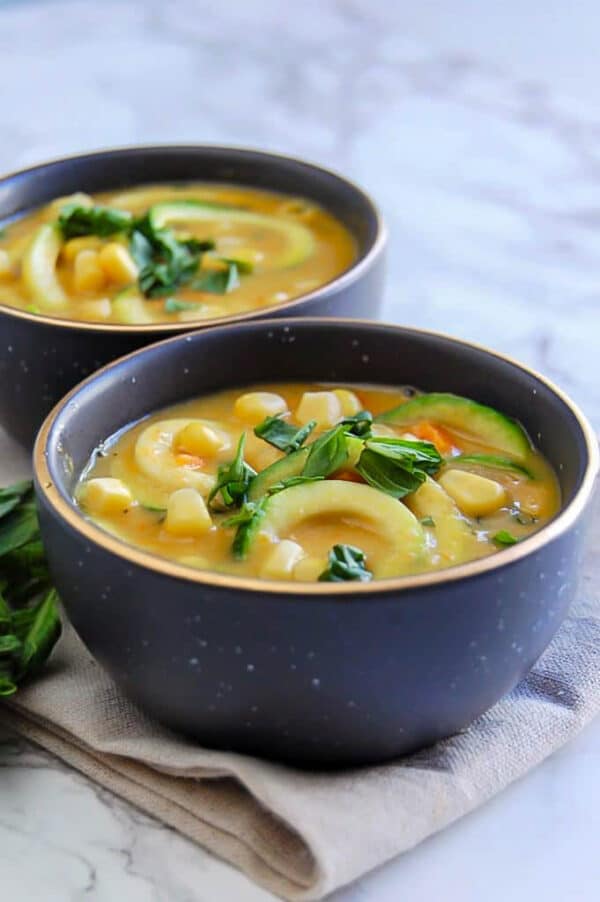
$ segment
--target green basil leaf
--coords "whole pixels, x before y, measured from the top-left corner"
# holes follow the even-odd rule
[[[232,545],[232,552],[235,559],[242,560],[246,558],[265,514],[266,503],[268,499],[266,497],[257,502],[246,502],[238,513],[224,521],[222,525],[226,527],[237,527],[235,536]]]
[[[61,625],[57,605],[58,597],[55,589],[51,589],[38,604],[35,609],[35,615],[22,644],[22,650],[19,657],[17,672],[17,681],[35,674],[46,660],[61,634]]]
[[[246,434],[242,433],[240,437],[235,456],[232,462],[224,464],[219,467],[216,484],[211,491],[208,497],[208,505],[217,509],[221,507],[228,508],[242,505],[246,500],[250,480],[257,474],[244,460],[244,454]],[[218,499],[218,504],[214,504],[215,499]]]
[[[346,428],[346,432],[361,438],[367,438],[371,436],[371,428],[373,420],[372,414],[368,410],[363,410],[352,416],[345,417],[341,422]]]
[[[122,232],[127,232],[134,218],[129,212],[101,205],[83,206],[75,203],[64,205],[59,214],[58,221],[63,237],[68,239],[90,235],[95,235],[101,237],[107,237]]]
[[[254,268],[252,263],[244,260],[228,257],[218,257],[219,260],[226,264],[235,266],[239,274],[243,275],[252,273]]]
[[[344,581],[368,581],[372,580],[372,574],[366,567],[366,554],[360,549],[351,545],[338,544],[333,547],[329,554],[327,569],[319,577],[319,581],[329,581],[333,582]]]
[[[164,307],[166,313],[175,313],[183,311],[188,311],[198,309],[200,305],[198,303],[182,300],[174,297],[170,297],[165,300]]]
[[[192,282],[190,286],[192,290],[222,295],[230,292],[240,285],[237,263],[228,263],[225,269],[208,271],[202,274]]]
[[[147,214],[133,222],[130,235],[130,251],[139,268],[138,285],[145,296],[151,298],[172,294],[179,286],[188,282],[195,276],[203,253],[214,248],[214,242],[194,239],[178,239],[174,231],[167,228],[156,229],[152,223],[151,217]]]
[[[378,454],[401,463],[409,470],[416,469],[422,470],[429,475],[434,475],[442,465],[443,460],[436,448],[432,443],[425,441],[413,441],[383,437],[372,437],[367,440],[366,448],[373,450]]]
[[[309,453],[301,475],[306,476],[320,476],[325,477],[339,470],[346,462],[349,457],[344,425],[339,425],[324,433],[313,443],[309,447]]]
[[[287,423],[279,415],[268,417],[254,428],[255,435],[287,454],[297,451],[302,445],[316,426],[318,421],[313,420],[300,428]]]
[[[507,530],[501,530],[495,534],[492,539],[497,545],[505,547],[510,546],[516,544],[519,540]]]
[[[402,498],[418,489],[425,480],[427,474],[421,470],[406,469],[402,464],[395,460],[386,457],[367,447],[362,453],[356,466],[357,470],[369,485],[398,499]]]
[[[430,516],[425,516],[427,517],[423,517],[420,521],[423,526],[430,527],[432,528],[436,526],[434,519]]]
[[[267,494],[271,495],[295,486],[311,482],[321,481],[325,478],[321,476],[310,476],[296,475],[273,484],[267,489]]]

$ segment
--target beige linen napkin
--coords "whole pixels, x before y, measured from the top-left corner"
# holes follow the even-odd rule
[[[387,765],[337,773],[307,773],[236,754],[206,750],[186,738],[176,736],[149,719],[127,700],[89,655],[72,630],[68,629],[43,677],[0,708],[0,720],[52,752],[88,776],[245,871],[253,880],[289,900],[317,899],[409,848],[479,805],[561,746],[600,710],[600,561],[591,548],[587,558],[581,597],[552,644],[525,681],[466,731],[417,754]]]

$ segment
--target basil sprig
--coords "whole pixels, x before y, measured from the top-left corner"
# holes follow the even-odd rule
[[[507,530],[501,530],[492,537],[494,543],[502,547],[506,547],[511,546],[515,544],[519,541],[514,535]]]
[[[122,232],[127,232],[131,227],[133,220],[131,213],[102,205],[87,206],[74,203],[64,205],[60,211],[58,219],[58,224],[63,236],[67,240],[73,238],[94,235],[101,237],[107,237]]]
[[[362,410],[355,414],[344,418],[340,423],[346,427],[345,432],[361,438],[366,438],[371,436],[371,430],[373,417],[370,411]]]
[[[259,529],[261,521],[265,514],[267,496],[256,502],[244,502],[239,512],[224,521],[222,525],[226,527],[237,527],[231,548],[234,557],[241,561],[246,558],[251,545]]]
[[[362,550],[354,546],[342,544],[336,544],[329,553],[327,569],[319,577],[319,581],[329,581],[333,582],[344,581],[368,581],[372,580],[372,574],[366,567],[366,555]]]
[[[242,433],[240,437],[235,456],[231,462],[219,466],[216,483],[208,497],[209,506],[219,509],[240,506],[246,501],[250,481],[256,474],[253,468],[244,461],[244,454],[246,434]]]
[[[215,294],[226,294],[238,287],[240,283],[239,275],[240,271],[238,264],[236,262],[218,258],[225,266],[221,269],[209,270],[201,274],[191,282],[190,289]]]
[[[399,439],[381,437],[368,439],[355,468],[369,485],[399,499],[417,490],[429,475],[435,474],[442,464],[442,458],[433,444],[428,442],[415,442]]]
[[[297,451],[307,439],[317,424],[317,420],[313,420],[301,427],[296,427],[284,421],[280,415],[268,417],[254,428],[254,434],[258,437],[287,454]]]
[[[313,443],[309,447],[308,457],[302,472],[302,476],[320,476],[325,477],[338,470],[345,464],[349,456],[346,437],[346,427],[341,424],[324,433]]]
[[[22,681],[38,672],[50,654],[61,633],[56,591],[52,587],[40,538],[31,482],[27,481],[0,490],[0,697],[14,694]]]

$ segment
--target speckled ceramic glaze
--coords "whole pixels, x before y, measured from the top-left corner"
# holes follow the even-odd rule
[[[293,158],[243,149],[206,146],[160,146],[119,149],[82,155],[43,164],[0,179],[0,224],[60,196],[78,191],[95,192],[153,182],[201,180],[235,183],[307,197],[320,203],[351,231],[359,248],[357,260],[346,272],[307,295],[277,306],[277,315],[342,315],[376,317],[379,311],[383,285],[385,229],[374,203],[355,185],[327,170]],[[167,335],[186,332],[191,324],[171,323],[137,326],[74,322],[33,314],[0,305],[0,424],[22,443],[32,445],[37,429],[56,402],[81,379],[111,360]],[[197,327],[204,329],[214,324],[264,318],[274,313],[272,307],[224,318],[199,322]]]
[[[597,470],[597,448],[588,424],[568,399],[539,376],[492,352],[435,334],[352,320],[293,319],[240,325],[182,336],[143,350],[107,368],[75,389],[47,419],[36,445],[35,462],[42,531],[55,580],[73,624],[94,655],[141,707],[170,727],[192,735],[203,744],[287,760],[307,766],[339,766],[386,760],[459,731],[517,684],[544,650],[566,613],[577,587],[585,514]],[[521,420],[558,473],[564,498],[564,511],[541,531],[497,555],[439,572],[364,584],[278,583],[194,571],[127,546],[84,519],[70,499],[76,480],[95,445],[120,427],[164,406],[223,387],[266,380],[314,380],[384,384],[416,384],[428,390],[454,391],[494,406]]]

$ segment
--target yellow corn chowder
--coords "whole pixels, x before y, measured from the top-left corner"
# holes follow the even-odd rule
[[[128,544],[193,568],[268,580],[315,581],[367,581],[437,570],[498,553],[539,529],[560,510],[560,492],[555,474],[519,424],[491,407],[448,393],[424,393],[409,387],[392,388],[292,383],[251,386],[212,394],[166,409],[126,428],[97,447],[78,483],[75,499],[87,517]]]
[[[275,306],[308,293],[330,281],[350,267],[358,254],[351,232],[314,201],[246,187],[198,183],[136,187],[129,190],[91,195],[80,193],[58,198],[43,208],[0,226],[0,303],[36,314],[72,320],[133,325],[202,321]]]

